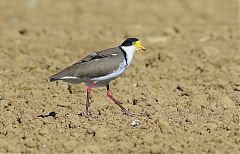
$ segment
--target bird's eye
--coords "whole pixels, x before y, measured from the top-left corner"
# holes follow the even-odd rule
[[[132,44],[135,45],[137,43],[133,42]]]

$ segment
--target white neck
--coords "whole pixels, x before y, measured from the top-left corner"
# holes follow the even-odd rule
[[[127,64],[128,66],[131,62],[135,52],[136,48],[133,44],[132,46],[121,46],[122,49],[126,52],[127,58]]]

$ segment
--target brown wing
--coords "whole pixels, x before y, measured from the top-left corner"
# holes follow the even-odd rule
[[[62,78],[67,76],[70,77],[77,77],[81,79],[88,79],[107,75],[115,71],[119,68],[120,62],[121,64],[124,60],[124,55],[120,48],[116,47],[117,48],[112,48],[104,50],[98,52],[94,52],[84,58],[78,62],[70,66],[58,73],[50,77],[50,81],[58,80]]]

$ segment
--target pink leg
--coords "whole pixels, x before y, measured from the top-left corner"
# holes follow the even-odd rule
[[[90,100],[91,99],[90,94],[91,91],[95,84],[94,82],[90,84],[91,85],[87,87],[87,92],[86,105],[86,109],[84,113],[83,111],[83,115],[87,118],[91,117],[89,114],[89,110],[88,109],[90,105],[89,99]]]
[[[107,87],[107,95],[111,100],[115,102],[115,104],[116,104],[121,108],[124,113],[130,116],[134,114],[132,113],[122,106],[120,102],[115,98],[114,97],[111,92],[108,84]]]

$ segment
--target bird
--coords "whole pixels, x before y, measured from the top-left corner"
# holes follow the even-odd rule
[[[79,61],[57,73],[49,77],[49,82],[60,80],[64,81],[71,84],[79,84],[83,82],[87,86],[86,91],[86,106],[85,111],[80,114],[88,118],[92,118],[91,113],[89,110],[91,98],[90,93],[93,88],[100,87],[106,87],[107,91],[107,96],[120,107],[124,114],[131,116],[134,114],[121,105],[121,102],[116,99],[113,95],[110,89],[110,82],[123,74],[129,66],[132,61],[135,52],[140,50],[147,51],[146,47],[143,47],[140,40],[136,38],[128,38],[122,42],[122,44],[116,47],[106,49],[98,51],[94,51]]]

